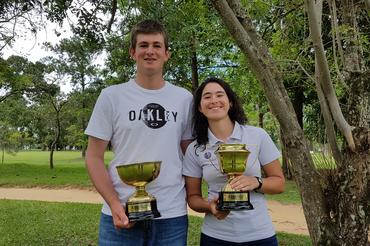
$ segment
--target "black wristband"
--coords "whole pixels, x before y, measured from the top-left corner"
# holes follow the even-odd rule
[[[259,186],[253,190],[256,192],[258,192],[258,190],[262,187],[263,183],[262,178],[255,176],[255,177],[257,180],[259,184]]]

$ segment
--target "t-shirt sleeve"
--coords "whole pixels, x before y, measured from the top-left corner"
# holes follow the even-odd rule
[[[196,155],[195,152],[194,142],[191,144],[190,144],[186,151],[183,161],[183,175],[186,176],[200,178],[202,177],[202,169],[200,165],[199,160]]]
[[[261,165],[265,165],[279,158],[281,155],[275,144],[272,140],[268,133],[265,130],[261,129],[261,141],[259,155],[259,160],[261,164]]]
[[[113,132],[112,119],[112,113],[113,111],[112,104],[105,90],[103,90],[97,100],[95,105],[87,127],[85,131],[86,135],[92,136],[103,140],[110,141]]]
[[[187,104],[186,112],[186,116],[184,124],[184,129],[181,138],[181,140],[187,140],[192,139],[192,112],[193,98],[191,94],[189,93],[190,94],[186,102]]]

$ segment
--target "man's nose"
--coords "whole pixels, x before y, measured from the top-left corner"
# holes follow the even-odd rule
[[[151,46],[148,46],[148,49],[145,51],[149,54],[153,54],[154,50],[155,49]]]

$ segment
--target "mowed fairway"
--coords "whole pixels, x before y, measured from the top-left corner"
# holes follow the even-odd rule
[[[54,168],[50,170],[49,163],[49,151],[22,151],[13,156],[8,154],[5,157],[4,164],[0,165],[0,187],[13,186],[32,187],[36,186],[41,187],[70,187],[86,189],[92,188],[92,185],[90,181],[85,167],[84,160],[81,156],[81,152],[77,151],[58,151],[54,153]],[[112,158],[112,153],[107,151],[105,163],[109,163]]]
[[[71,203],[35,201],[0,200],[0,245],[97,245],[98,227],[101,205],[97,204]],[[4,164],[0,164],[0,187],[31,187],[68,188],[93,189],[87,173],[81,153],[76,151],[59,151],[54,153],[54,169],[49,168],[49,151],[23,151],[14,156],[7,154],[4,160]],[[312,245],[309,236],[284,233],[277,233],[279,245],[300,246]],[[189,216],[188,245],[199,245],[199,239],[202,221],[200,217]],[[286,196],[279,197],[277,196],[268,198],[277,198],[288,203],[299,203],[299,196],[295,186],[292,181],[288,186]],[[112,153],[107,151],[105,163],[108,164],[112,157]]]

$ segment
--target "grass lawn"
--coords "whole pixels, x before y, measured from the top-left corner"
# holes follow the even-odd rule
[[[63,203],[31,201],[0,200],[0,245],[5,245],[9,246],[16,245],[54,245],[71,245],[75,246],[80,245],[97,245],[98,228],[98,224],[101,206],[93,204],[71,203]],[[307,246],[312,244],[308,236],[281,233],[277,233],[280,246]],[[189,216],[188,245],[199,245],[200,227],[202,222],[202,218]]]
[[[99,217],[101,205],[72,203],[58,203],[35,201],[24,201],[0,200],[0,245],[96,245]],[[49,152],[37,151],[23,151],[14,156],[6,154],[4,164],[0,164],[0,187],[43,187],[54,188],[69,187],[87,189],[91,189],[92,185],[90,181],[80,152],[74,151],[57,151],[54,155],[54,169],[49,169]],[[283,203],[300,203],[300,198],[294,182],[287,181],[286,190],[282,195],[267,196],[267,198],[279,201]],[[278,233],[279,244],[288,246],[312,245],[308,236],[283,233]],[[199,245],[200,230],[202,218],[190,216],[188,245]],[[112,157],[112,153],[107,151],[105,163],[108,164]],[[206,185],[203,189],[206,193]]]
[[[88,176],[81,153],[77,151],[56,151],[54,155],[54,169],[49,169],[49,152],[45,151],[21,151],[14,156],[12,155],[5,155],[5,159],[4,164],[0,165],[0,186],[4,187],[9,186],[34,187],[46,187],[51,188],[70,187],[86,189],[92,189],[92,184]],[[285,204],[300,204],[301,200],[298,192],[295,183],[291,181],[286,181],[286,189],[284,193],[277,195],[267,195],[267,199],[275,200]],[[112,152],[106,152],[106,158],[105,162],[107,165],[112,158]],[[203,194],[207,193],[206,185],[203,185]]]
[[[0,186],[6,187],[4,186],[41,187],[47,187],[51,188],[56,187],[72,187],[86,189],[92,188],[92,184],[89,178],[84,164],[84,160],[81,156],[81,152],[73,151],[58,151],[54,152],[54,169],[50,169],[49,164],[49,152],[45,151],[23,151],[13,155],[6,154],[5,157],[4,164],[0,164]],[[106,164],[112,159],[112,152],[106,152]]]

